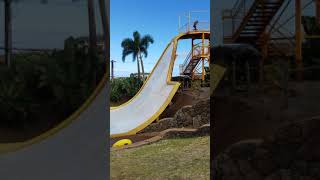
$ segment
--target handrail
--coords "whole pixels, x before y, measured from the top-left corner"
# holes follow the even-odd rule
[[[192,50],[191,50],[185,60],[182,66],[182,72],[184,72],[186,68],[190,61],[189,59],[191,59]]]
[[[184,72],[188,66],[190,62],[190,61],[194,56],[194,54],[191,54],[195,51],[199,52],[200,55],[201,53],[201,51],[205,48],[211,49],[210,48],[210,44],[208,44],[202,45],[202,43],[198,43],[194,45],[192,49],[188,54],[183,64],[182,65],[182,72]]]
[[[183,24],[185,25],[180,26],[178,30],[180,32],[178,33],[183,33],[192,31],[196,31],[193,28],[193,27],[192,23],[194,22],[192,22],[188,23],[190,22]],[[206,21],[198,21],[197,30],[200,31],[208,30],[209,32],[210,28],[210,22]]]
[[[253,6],[254,4],[259,2],[261,0],[237,0],[232,9],[227,9],[223,11],[223,19],[226,20],[231,20],[231,32],[226,33],[224,28],[224,38],[229,37],[229,38],[233,37],[233,36],[241,26],[242,22],[245,18],[247,15],[249,11]]]

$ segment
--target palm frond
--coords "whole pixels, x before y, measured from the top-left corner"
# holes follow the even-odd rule
[[[140,45],[141,47],[145,47],[147,49],[148,48],[150,44],[154,43],[153,37],[149,35],[145,35],[141,40]]]
[[[132,39],[128,38],[125,38],[122,42],[121,44],[122,48],[126,48],[127,49],[133,46],[134,43]]]
[[[140,49],[141,53],[145,56],[143,57],[146,57],[148,56],[148,52],[146,47],[141,47]]]
[[[151,35],[146,35],[141,38],[141,36],[139,32],[138,31],[134,31],[133,34],[133,39],[129,38],[125,38],[122,42],[121,45],[123,49],[122,56],[122,60],[124,63],[126,56],[132,54],[133,62],[135,62],[139,52],[140,51],[146,58],[148,54],[147,50],[150,44],[154,43],[154,41]]]
[[[126,56],[127,56],[132,53],[134,52],[134,44],[133,40],[129,38],[125,38],[122,42],[121,45],[123,49],[122,54],[122,61],[125,62],[125,60]]]
[[[123,49],[122,54],[122,61],[125,62],[125,60],[126,56],[127,56],[133,53],[134,51],[130,49]]]

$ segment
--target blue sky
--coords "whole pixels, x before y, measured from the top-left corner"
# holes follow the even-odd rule
[[[115,64],[115,76],[127,76],[131,73],[137,72],[137,67],[136,62],[132,63],[132,56],[127,56],[125,64],[122,61],[122,54],[121,41],[125,38],[129,37],[132,38],[132,34],[135,30],[139,31],[141,35],[149,34],[153,37],[155,42],[149,48],[149,53],[147,58],[144,58],[144,62],[145,72],[150,72],[161,55],[161,54],[166,46],[174,36],[178,35],[178,17],[194,10],[207,10],[208,13],[201,15],[203,19],[210,21],[209,17],[210,5],[210,0],[163,0],[159,1],[149,0],[110,0],[110,53],[111,59],[117,61]],[[174,74],[178,74],[178,65],[175,67]],[[181,59],[185,53],[181,49]],[[179,60],[175,63],[178,64]]]

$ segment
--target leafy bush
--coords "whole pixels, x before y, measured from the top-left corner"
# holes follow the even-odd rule
[[[139,90],[142,84],[142,82],[139,78],[131,76],[131,77],[122,78],[118,78],[114,79],[111,81],[111,85],[110,100],[113,102],[118,102],[124,99],[127,99],[133,97]]]
[[[85,47],[79,45],[78,40],[71,37],[65,41],[65,46],[63,50],[57,50],[50,53],[29,53],[15,54],[12,61],[12,68],[0,67],[0,113],[1,119],[0,123],[14,127],[18,127],[23,126],[31,120],[39,120],[39,114],[43,113],[44,108],[53,110],[47,116],[54,116],[62,120],[69,115],[81,105],[87,98],[91,94],[97,83],[102,77],[104,73],[105,67],[103,60],[98,58],[98,56],[94,59],[90,59]]]

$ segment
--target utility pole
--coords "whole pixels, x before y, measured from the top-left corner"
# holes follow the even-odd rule
[[[301,18],[302,14],[301,5],[301,0],[295,0],[295,5],[296,15],[295,19],[296,37],[296,51],[295,55],[296,57],[297,73],[297,78],[298,80],[302,80],[303,79],[303,75],[302,66],[303,68],[302,59],[302,33],[301,26],[302,22]]]
[[[5,63],[9,68],[11,65],[12,47],[12,28],[11,5],[11,0],[4,0],[5,10]]]
[[[114,77],[114,63],[117,61],[111,60],[111,78],[113,81]]]

